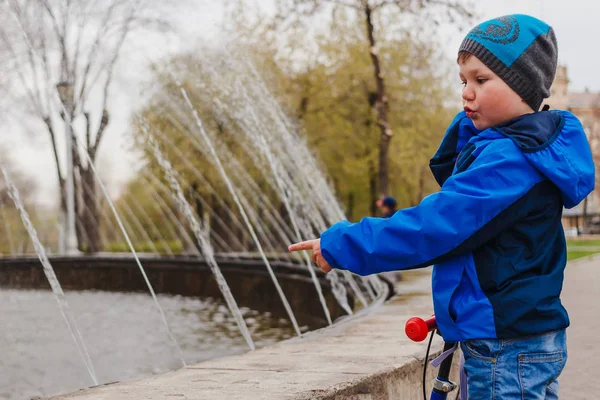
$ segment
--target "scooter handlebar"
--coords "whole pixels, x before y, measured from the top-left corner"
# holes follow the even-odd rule
[[[438,328],[437,327],[435,316],[434,316],[426,320],[418,317],[413,317],[409,319],[406,323],[405,328],[405,332],[408,337],[412,340],[416,342],[420,342],[426,339],[429,332]]]

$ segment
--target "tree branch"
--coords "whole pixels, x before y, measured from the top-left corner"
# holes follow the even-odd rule
[[[46,81],[45,90],[45,101],[47,113],[50,114],[52,109],[52,96],[54,92],[52,86],[53,79],[51,73],[50,66],[48,60],[48,48],[46,40],[46,35],[44,31],[44,23],[43,8],[39,6],[39,16],[38,14],[39,21],[38,21],[40,28],[40,47],[42,64],[44,75]],[[42,97],[42,93],[40,93],[40,98]]]
[[[83,104],[87,96],[86,91],[89,80],[88,78],[92,65],[99,53],[98,48],[109,27],[108,21],[109,21],[116,6],[119,0],[114,0],[106,12],[105,17],[102,21],[92,45],[91,45],[88,57],[88,61],[84,69],[80,91],[78,97],[78,103]]]
[[[130,30],[130,25],[135,17],[135,8],[132,8],[130,15],[125,24],[121,33],[121,36],[113,52],[113,56],[111,60],[107,71],[108,75],[105,82],[103,93],[103,112],[101,122],[93,146],[90,150],[90,156],[94,161],[97,150],[109,121],[109,114],[107,110],[108,94],[108,90],[112,80],[112,74],[121,49],[126,37]]]
[[[78,87],[76,85],[78,81],[77,66],[80,57],[81,45],[81,40],[83,36],[83,29],[87,22],[86,18],[84,16],[88,13],[83,11],[80,15],[77,32],[78,32],[77,38],[75,46],[75,51],[71,67],[73,79],[73,83],[74,87]]]
[[[56,164],[56,167],[59,183],[62,183],[63,181],[59,160],[56,143],[55,135],[51,120],[49,117],[45,117],[44,119],[43,117],[44,123],[45,123],[49,133],[51,141],[52,147],[53,152]]]
[[[332,4],[338,5],[355,9],[359,11],[362,11],[363,7],[360,5],[355,3],[355,2],[340,0],[322,0],[325,2]]]
[[[34,49],[32,47],[28,47],[28,51],[29,65],[31,69],[33,85],[34,87],[34,93],[38,94],[34,98],[36,103],[36,107],[41,115],[45,115],[46,113],[42,104],[41,96],[42,92],[39,86],[37,66],[35,59]]]
[[[79,152],[79,145],[77,137],[73,132],[71,129],[71,138],[73,142],[72,150],[73,158],[73,173],[78,167],[82,167],[81,158]]]
[[[96,137],[94,143],[92,147],[88,149],[89,154],[92,161],[95,161],[95,157],[100,143],[106,128],[109,122],[109,116],[108,112],[105,107],[103,111],[101,122],[97,132]]]
[[[396,5],[400,8],[403,9],[408,8],[406,7],[406,3],[410,3],[410,0],[384,0],[374,4],[371,8],[372,10],[376,10],[389,5],[391,4]],[[401,6],[400,3],[405,3]]]
[[[47,12],[50,17],[57,39],[60,44],[61,52],[61,78],[67,79],[68,75],[68,55],[66,46],[65,37],[63,33],[61,33],[58,21],[48,1],[49,0],[39,0]]]
[[[84,116],[86,120],[86,149],[89,153],[91,141],[91,126],[90,115],[88,112],[84,112]]]
[[[17,18],[19,27],[27,43],[25,54],[27,55],[28,59],[26,66],[31,69],[32,79],[28,79],[34,83],[32,83],[33,89],[29,91],[28,83],[23,72],[23,68],[18,68],[19,73],[21,76],[22,84],[28,92],[34,109],[40,117],[45,114],[40,98],[39,82],[37,78],[37,65],[34,58],[34,40],[29,29],[31,22],[29,21],[27,9],[23,10],[16,1],[12,6],[8,3],[12,10],[13,15]],[[6,44],[16,62],[18,59],[16,52],[7,39],[5,35],[3,35]]]
[[[15,68],[21,84],[26,92],[26,97],[31,106],[33,111],[37,114],[38,117],[43,118],[42,110],[38,109],[38,101],[36,101],[36,97],[34,92],[30,88],[27,81],[22,68]],[[15,50],[11,44],[11,40],[7,37],[5,31],[0,31],[1,36],[3,41],[7,47],[12,58],[17,62],[18,60],[18,56]]]
[[[423,9],[429,6],[441,6],[446,8],[449,12],[453,10],[457,14],[470,18],[474,15],[468,10],[472,7],[467,7],[463,6],[462,2],[458,0],[385,0],[381,0],[371,7],[372,10],[376,10],[389,5],[396,5],[401,11],[413,13]]]

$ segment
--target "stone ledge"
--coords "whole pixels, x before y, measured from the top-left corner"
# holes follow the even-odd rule
[[[426,345],[422,343],[413,343],[404,335],[404,324],[409,317],[416,315],[426,316],[431,314],[432,308],[430,293],[430,269],[405,273],[402,281],[398,283],[399,294],[383,305],[360,317],[343,320],[331,327],[310,333],[301,338],[296,338],[242,355],[208,361],[162,375],[133,381],[106,385],[52,398],[55,400],[74,399],[80,400],[189,399],[332,399],[422,399],[421,376]],[[438,337],[432,351],[439,351],[443,342]]]

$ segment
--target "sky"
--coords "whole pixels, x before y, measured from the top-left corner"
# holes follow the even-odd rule
[[[218,2],[202,0],[175,11],[179,33],[168,37],[135,37],[127,48],[126,61],[119,65],[113,88],[113,99],[110,109],[112,119],[99,153],[98,168],[111,193],[115,195],[140,166],[135,155],[130,152],[129,121],[131,113],[143,105],[145,100],[141,87],[150,75],[147,67],[149,63],[186,49],[195,44],[218,43],[222,37],[219,28],[222,12]],[[559,63],[567,65],[571,91],[600,91],[600,54],[593,44],[600,35],[600,3],[587,0],[571,0],[567,2],[556,0],[478,0],[474,10],[477,22],[508,14],[519,13],[532,15],[549,23],[555,29],[559,48]],[[0,144],[8,148],[17,166],[37,183],[38,191],[37,201],[45,206],[53,205],[57,200],[55,167],[48,141],[41,139],[33,140],[32,134],[0,126]],[[449,60],[455,59],[458,48],[469,26],[463,26],[462,31],[454,27],[442,26],[438,38]],[[58,146],[61,150],[65,141],[59,140]],[[457,97],[460,92],[457,77]]]

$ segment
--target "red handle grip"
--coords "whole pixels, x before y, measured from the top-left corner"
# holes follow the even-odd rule
[[[433,330],[437,329],[436,320],[434,316],[426,320],[418,317],[413,317],[409,319],[406,323],[405,328],[406,335],[412,340],[416,342],[420,342],[426,339],[429,332]]]

